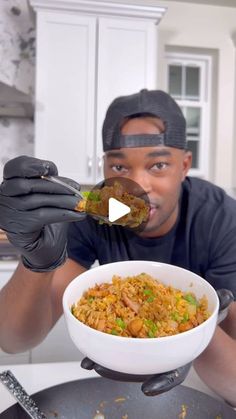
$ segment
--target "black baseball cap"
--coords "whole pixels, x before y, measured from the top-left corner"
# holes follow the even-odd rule
[[[108,108],[103,125],[102,131],[103,147],[104,151],[126,147],[135,147],[154,146],[161,145],[169,147],[174,147],[180,149],[186,149],[186,121],[179,106],[171,96],[165,92],[160,90],[152,90],[142,89],[140,92],[126,96],[122,96],[115,99]],[[142,115],[158,117],[164,122],[165,128],[164,132],[160,134],[143,134],[121,135],[121,127],[125,119]]]

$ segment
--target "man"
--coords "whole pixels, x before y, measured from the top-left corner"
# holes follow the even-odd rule
[[[139,259],[155,260],[175,264],[188,269],[202,276],[216,288],[228,288],[236,297],[236,202],[225,194],[223,190],[205,181],[186,177],[191,164],[191,154],[186,149],[185,120],[179,107],[169,95],[161,91],[142,91],[136,94],[116,99],[109,107],[103,126],[104,166],[105,178],[116,177],[128,178],[140,185],[148,196],[151,207],[148,221],[143,231],[139,233],[119,226],[100,225],[93,219],[72,211],[78,199],[60,187],[41,180],[40,175],[57,175],[57,169],[53,163],[22,156],[7,163],[4,169],[4,180],[0,189],[0,227],[6,231],[9,239],[20,251],[22,260],[12,278],[0,294],[0,346],[8,352],[23,351],[39,343],[48,333],[62,313],[62,296],[66,286],[73,278],[88,269],[97,258],[101,264],[120,260]],[[236,404],[236,302],[230,306],[227,318],[221,323],[207,349],[193,364],[202,379],[214,390],[230,403]],[[151,377],[143,391],[149,394],[156,394],[172,387],[180,382],[179,375],[184,378],[181,368],[177,373]],[[82,366],[89,369],[95,368],[100,374],[123,379],[127,378],[94,364],[91,360],[85,359]],[[66,252],[67,222],[71,221],[68,232],[67,257]]]

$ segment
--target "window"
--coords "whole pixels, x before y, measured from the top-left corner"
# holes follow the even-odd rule
[[[175,52],[168,52],[166,56],[167,62],[167,90],[180,106],[186,119],[187,127],[186,131],[187,135],[187,145],[193,156],[192,168],[189,174],[201,177],[208,178],[209,164],[210,126],[211,70],[212,65],[211,60],[211,56],[183,54]]]

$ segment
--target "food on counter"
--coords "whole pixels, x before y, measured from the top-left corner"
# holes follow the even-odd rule
[[[97,410],[95,417],[94,415],[93,419],[105,419],[105,416],[103,414],[98,411]],[[128,419],[128,414],[124,414],[126,415],[122,415],[121,419]]]
[[[92,215],[99,215],[104,216],[108,218],[109,198],[114,198],[126,205],[130,208],[130,213],[120,218],[116,223],[123,226],[128,225],[131,227],[136,227],[140,225],[148,219],[149,213],[150,208],[144,200],[129,193],[125,189],[124,185],[116,181],[112,186],[105,186],[100,189],[95,189],[90,192],[83,192],[84,199],[79,202],[75,208],[76,211],[85,212]]]
[[[185,419],[187,414],[187,406],[184,404],[182,404],[181,407],[181,412],[178,417],[180,418],[178,419]]]
[[[121,403],[126,401],[128,399],[125,397],[118,397],[113,401],[116,403]]]
[[[99,331],[118,336],[138,338],[155,338],[178,334],[194,328],[204,322],[211,315],[208,311],[208,303],[205,296],[199,299],[191,292],[184,292],[178,289],[163,284],[146,273],[141,274],[124,278],[114,275],[111,283],[107,283],[97,284],[86,291],[78,302],[72,305],[71,310],[72,314],[79,320],[85,324]]]
[[[101,414],[98,410],[93,418],[94,419],[105,419],[105,417],[102,413]]]

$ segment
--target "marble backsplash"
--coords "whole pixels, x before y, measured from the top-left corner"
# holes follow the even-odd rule
[[[34,89],[35,67],[35,22],[29,4],[28,0],[0,0],[0,82],[13,87],[33,98]],[[17,118],[0,116],[0,181],[2,180],[3,168],[4,164],[10,159],[22,154],[34,155],[34,124],[32,120],[27,118]]]
[[[34,153],[34,124],[32,120],[27,118],[18,118],[0,117],[0,181],[2,181],[3,169],[5,163],[10,159],[23,154],[32,156]]]
[[[32,17],[30,8],[27,0],[0,0],[0,77],[0,81],[16,88],[20,91],[33,96],[34,88],[35,66],[35,23]]]

